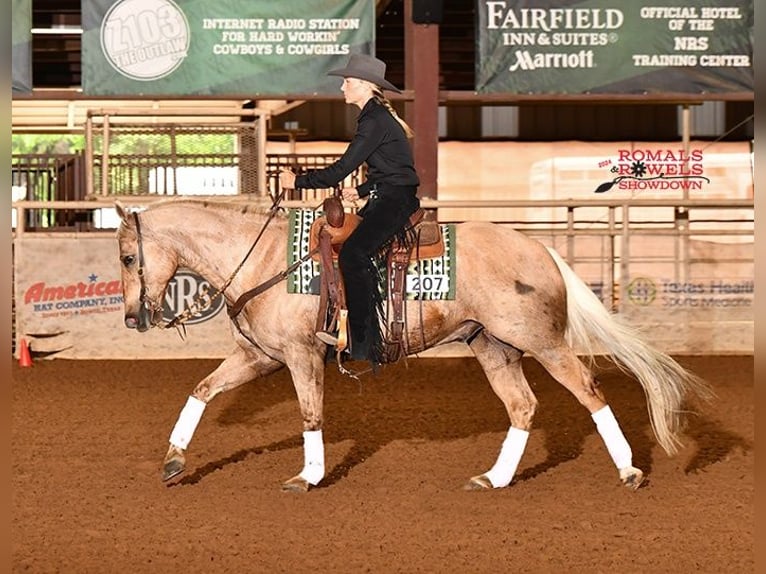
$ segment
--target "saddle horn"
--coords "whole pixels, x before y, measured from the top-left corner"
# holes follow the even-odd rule
[[[345,213],[340,194],[340,190],[336,189],[335,194],[324,199],[322,208],[328,225],[335,228],[339,228],[343,227],[345,217]]]

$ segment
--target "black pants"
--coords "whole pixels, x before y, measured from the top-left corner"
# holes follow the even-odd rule
[[[346,240],[339,254],[339,266],[344,279],[350,336],[350,351],[352,359],[367,360],[373,363],[382,363],[383,349],[380,321],[383,300],[379,289],[381,274],[385,274],[385,261],[376,260],[379,252],[399,235],[406,232],[410,215],[419,208],[420,202],[416,195],[416,186],[380,186],[361,211],[362,221]]]

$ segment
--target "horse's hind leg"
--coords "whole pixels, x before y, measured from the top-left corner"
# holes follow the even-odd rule
[[[548,348],[535,354],[536,358],[551,375],[574,395],[580,403],[588,409],[608,452],[619,472],[621,482],[626,486],[635,490],[640,486],[643,480],[643,472],[632,465],[632,450],[595,380],[591,371],[579,359],[571,348],[563,343],[557,347]]]
[[[465,489],[473,490],[503,487],[510,484],[523,454],[537,406],[537,401],[523,373],[521,365],[522,352],[498,341],[482,330],[469,344],[497,396],[501,399],[505,407],[511,423],[497,459],[492,468],[483,474],[471,478]]]
[[[238,347],[233,354],[227,358],[210,374],[199,383],[188,398],[170,435],[170,444],[163,463],[162,481],[166,481],[184,472],[186,463],[185,453],[207,404],[219,393],[232,389],[256,378],[273,372],[283,365],[253,348],[251,355]]]

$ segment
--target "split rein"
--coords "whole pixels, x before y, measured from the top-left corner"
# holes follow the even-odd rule
[[[200,316],[203,312],[211,307],[216,298],[222,295],[232,282],[254,250],[272,219],[277,213],[285,191],[282,191],[274,200],[269,210],[267,218],[257,236],[242,260],[221,287],[210,292],[207,286],[203,287],[202,292],[195,297],[193,303],[182,312],[169,321],[156,323],[152,320],[153,325],[162,329],[175,328],[179,331],[180,338],[185,338],[185,323],[194,317]],[[305,255],[281,272],[242,294],[228,309],[229,318],[234,321],[249,300],[274,286],[286,278],[306,261],[319,251],[317,247]],[[153,315],[162,309],[162,305],[153,305],[147,295],[144,269],[145,265],[139,216],[138,212],[134,212],[138,249],[138,274],[140,282],[140,289],[139,302]]]

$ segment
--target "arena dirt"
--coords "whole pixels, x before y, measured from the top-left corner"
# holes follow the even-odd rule
[[[325,440],[328,475],[321,486],[304,495],[282,493],[279,485],[302,468],[301,419],[287,371],[218,396],[208,407],[190,446],[186,474],[168,485],[159,479],[169,434],[191,389],[218,361],[35,361],[31,368],[12,367],[12,564],[13,572],[60,573],[296,573],[496,573],[751,572],[754,568],[754,448],[753,357],[678,358],[712,384],[718,396],[711,404],[694,404],[681,453],[670,459],[652,437],[642,390],[636,382],[610,367],[599,371],[603,389],[634,450],[634,463],[647,473],[647,483],[636,493],[623,487],[586,410],[532,360],[525,360],[525,371],[540,403],[528,446],[512,486],[482,493],[461,490],[468,478],[491,467],[508,426],[506,415],[474,359],[414,359],[355,381],[340,375],[332,364],[327,367]]]

